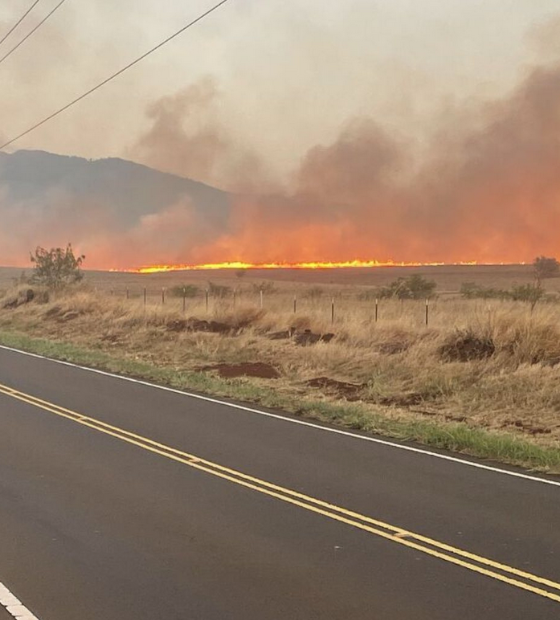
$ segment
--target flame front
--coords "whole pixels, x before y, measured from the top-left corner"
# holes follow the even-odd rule
[[[241,261],[234,261],[218,263],[194,264],[174,264],[145,266],[127,271],[144,274],[181,271],[223,270],[227,269],[242,270],[250,270],[300,269],[304,270],[325,269],[366,268],[392,267],[444,266],[445,262],[432,262],[428,263],[418,262],[402,262],[354,259],[349,261],[333,262],[329,261],[299,262],[292,263],[288,262],[252,263]],[[453,263],[460,265],[477,265],[476,261]]]

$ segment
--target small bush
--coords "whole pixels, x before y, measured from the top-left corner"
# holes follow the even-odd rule
[[[208,290],[210,295],[215,298],[224,298],[232,294],[232,289],[227,286],[217,284],[210,281],[208,283]]]
[[[543,289],[539,286],[528,284],[513,287],[510,293],[511,299],[515,301],[523,301],[531,303],[533,305],[543,298],[545,294]]]
[[[264,281],[260,283],[253,283],[252,288],[253,292],[258,293],[262,292],[264,294],[273,294],[278,290],[274,283],[268,281]]]
[[[419,274],[415,274],[405,278],[401,277],[379,291],[379,298],[412,299],[428,299],[434,296],[437,285],[434,281],[428,280]]]
[[[557,277],[560,275],[560,264],[556,258],[541,256],[535,259],[533,263],[535,277],[538,283],[541,279]]]
[[[465,330],[460,330],[448,336],[445,341],[440,347],[438,352],[442,360],[449,362],[465,362],[488,359],[494,355],[496,348],[494,341],[489,335],[478,335],[471,329]]]
[[[200,291],[199,287],[191,284],[183,285],[175,286],[170,289],[170,293],[172,297],[177,297],[182,298],[184,297],[189,298],[193,298],[197,297]]]
[[[504,300],[510,298],[510,293],[505,290],[485,287],[472,282],[466,282],[461,285],[460,293],[463,298],[468,299],[499,299]]]
[[[316,286],[308,289],[305,294],[305,297],[312,300],[317,300],[323,297],[324,293],[324,289],[320,287]]]

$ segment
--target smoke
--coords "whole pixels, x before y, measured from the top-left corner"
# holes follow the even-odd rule
[[[233,191],[251,192],[260,191],[271,186],[272,182],[267,175],[264,162],[252,149],[237,142],[229,129],[219,119],[221,95],[213,78],[206,76],[197,82],[173,95],[161,98],[147,107],[146,116],[152,125],[127,152],[129,156],[157,169],[181,176],[199,180],[214,185],[226,187]]]
[[[549,20],[531,28],[526,38],[536,59],[508,90],[481,87],[477,97],[461,98],[460,88],[445,100],[423,71],[399,70],[399,59],[372,62],[365,32],[371,25],[347,14],[344,32],[356,32],[347,47],[333,44],[335,32],[303,20],[278,24],[277,39],[257,42],[268,53],[266,59],[234,72],[237,97],[231,97],[232,85],[223,75],[195,77],[191,84],[144,105],[146,86],[132,116],[102,132],[95,123],[94,151],[113,138],[127,136],[126,157],[168,173],[204,182],[228,191],[223,203],[194,189],[162,190],[179,182],[172,177],[158,177],[159,188],[139,210],[123,199],[123,188],[138,182],[123,168],[115,168],[114,177],[106,176],[107,191],[102,197],[85,172],[51,180],[42,194],[27,191],[28,180],[0,180],[0,264],[25,263],[27,252],[36,245],[63,245],[69,241],[88,256],[87,266],[125,268],[154,263],[191,263],[239,260],[254,262],[370,259],[404,261],[530,261],[538,254],[560,255],[560,103],[560,20]],[[29,84],[42,65],[40,58],[35,65],[17,60],[11,73]],[[381,102],[372,95],[375,73],[399,93]],[[0,106],[0,113],[7,118],[21,105],[13,91]],[[56,41],[55,56],[67,49],[55,30],[45,30],[46,39]],[[287,152],[296,163],[288,174],[280,174]],[[427,115],[421,101],[432,97],[435,114]],[[397,102],[400,116],[379,112]],[[414,77],[415,97],[407,97],[406,83]],[[276,22],[276,9],[255,8],[248,11],[263,11]],[[101,108],[111,117],[110,104],[118,99],[118,93]],[[74,144],[74,132],[66,133],[62,144]],[[418,122],[418,133],[403,117],[408,115]],[[63,83],[64,98],[74,89]],[[111,193],[112,184],[120,184],[120,193]],[[371,3],[361,2],[359,10],[366,11]],[[464,68],[457,65],[455,84]],[[55,62],[47,75],[55,76]]]
[[[557,233],[560,223],[560,66],[534,68],[508,97],[476,106],[468,114],[463,110],[447,119],[433,137],[421,166],[415,166],[408,156],[413,148],[366,118],[351,121],[332,144],[312,148],[305,156],[294,177],[293,191],[289,196],[247,200],[237,206],[234,229],[208,248],[207,260],[242,258],[249,260],[343,260],[355,258],[393,259],[400,261],[467,261],[510,262],[531,260],[538,254],[560,255],[560,241]],[[274,243],[263,244],[263,239],[273,239]]]

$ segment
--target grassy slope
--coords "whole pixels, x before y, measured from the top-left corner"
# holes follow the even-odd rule
[[[66,339],[49,339],[34,337],[8,327],[5,322],[0,334],[0,344],[62,360],[146,380],[180,389],[187,389],[284,410],[304,417],[394,438],[419,442],[425,445],[549,472],[560,473],[560,449],[552,446],[538,445],[519,436],[472,427],[467,424],[394,417],[387,415],[386,408],[360,403],[334,402],[317,397],[280,391],[273,385],[246,379],[223,379],[203,373],[179,369],[169,364],[161,365],[144,360],[139,360],[123,351],[107,352],[99,348],[71,342]]]

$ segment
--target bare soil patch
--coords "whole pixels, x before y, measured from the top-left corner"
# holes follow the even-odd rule
[[[253,363],[247,362],[236,364],[228,364],[224,363],[199,367],[196,369],[202,371],[216,371],[220,377],[225,378],[252,377],[266,379],[276,379],[280,377],[278,370],[269,364],[258,362]]]

